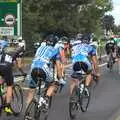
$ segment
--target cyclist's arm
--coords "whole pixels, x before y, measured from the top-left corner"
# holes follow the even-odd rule
[[[94,48],[92,48],[91,53],[91,57],[93,65],[93,67],[95,74],[99,76],[100,73],[99,72],[98,59],[97,61],[96,49]]]
[[[92,60],[94,72],[97,74],[95,75],[99,75],[100,73],[99,72],[99,68],[97,60],[97,56],[95,54],[93,57],[92,55]]]

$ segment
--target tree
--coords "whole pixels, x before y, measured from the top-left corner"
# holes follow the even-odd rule
[[[100,21],[105,12],[111,9],[112,7],[111,0],[32,0],[26,1],[28,0],[23,0],[23,34],[25,39],[32,45],[32,40],[34,40],[34,36],[39,36],[39,33],[42,32],[54,32],[62,33],[75,34],[78,32],[95,32],[101,24]]]
[[[109,30],[113,30],[114,25],[115,21],[114,23],[114,17],[111,15],[107,15],[103,16],[103,18],[102,23],[103,21],[103,27],[108,31]]]

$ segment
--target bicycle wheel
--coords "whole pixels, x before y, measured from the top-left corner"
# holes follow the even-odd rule
[[[90,100],[90,98],[91,94],[89,90],[86,91],[85,87],[82,93],[81,93],[79,97],[80,97],[80,104],[81,110],[82,112],[86,112],[88,108]]]
[[[18,84],[14,84],[13,89],[13,93],[12,97],[11,106],[12,109],[15,114],[20,114],[23,108],[23,93],[21,88]]]
[[[44,105],[40,107],[39,114],[39,116],[40,120],[47,120],[48,118],[48,117],[52,103],[52,96],[48,99],[47,104],[48,102],[48,108],[46,109]]]
[[[4,108],[4,101],[2,96],[0,96],[0,115],[1,117],[3,106]]]
[[[79,91],[77,87],[75,87],[72,92],[72,95],[70,96],[69,103],[69,114],[71,119],[74,119],[77,115],[79,111]]]
[[[25,112],[24,119],[25,120],[38,120],[39,118],[38,114],[39,112],[38,105],[36,101],[34,100],[32,100],[28,106]]]

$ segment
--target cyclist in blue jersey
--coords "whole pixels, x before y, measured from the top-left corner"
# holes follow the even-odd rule
[[[40,46],[37,50],[34,58],[31,65],[30,74],[28,79],[29,81],[29,89],[30,87],[28,94],[27,101],[27,105],[29,104],[33,97],[35,90],[35,89],[37,86],[37,82],[38,82],[36,77],[38,77],[39,75],[39,77],[44,79],[45,83],[51,83],[53,82],[53,84],[51,84],[51,85],[48,89],[46,93],[46,98],[45,102],[46,100],[45,106],[47,106],[47,99],[54,94],[57,86],[58,86],[59,82],[59,81],[56,76],[58,76],[60,80],[61,78],[62,80],[62,75],[58,74],[58,73],[62,73],[58,70],[60,70],[58,67],[60,66],[56,64],[59,63],[56,61],[60,59],[59,56],[60,58],[59,53],[60,55],[59,49],[54,48],[55,45],[57,41],[56,37],[54,35],[50,35],[46,38],[47,42],[47,45],[45,46]],[[54,61],[53,66],[55,65],[56,70],[57,72],[57,75],[54,75],[54,78],[53,75],[54,74],[56,73],[53,73],[53,68],[50,67],[51,61]]]
[[[2,50],[6,48],[7,46],[8,48],[8,41],[6,36],[3,36],[1,40],[0,41],[0,52],[2,52]]]
[[[58,49],[60,53],[59,56],[59,60],[57,60],[57,64],[59,69],[58,76],[60,76],[61,76],[62,73],[62,77],[60,80],[61,83],[66,84],[66,83],[65,79],[64,81],[65,75],[64,65],[66,64],[66,60],[64,52],[64,45],[62,41],[60,40],[56,43],[55,48],[56,49]],[[60,75],[59,75],[59,74],[60,74]]]
[[[91,82],[92,76],[91,77],[92,72],[92,68],[94,70],[94,74],[99,77],[100,76],[97,62],[96,49],[89,44],[90,40],[90,36],[85,34],[84,34],[81,39],[81,40],[76,42],[76,40],[72,45],[72,59],[73,73],[76,72],[80,72],[81,70],[85,73],[87,74],[86,81],[86,89],[87,91]],[[70,88],[70,94],[72,94],[72,91],[76,84],[77,80],[73,78],[71,81]],[[91,63],[92,61],[92,65]]]

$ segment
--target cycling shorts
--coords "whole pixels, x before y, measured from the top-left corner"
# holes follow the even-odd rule
[[[92,64],[91,63],[87,57],[80,56],[80,57],[79,61],[74,62],[73,65],[73,72],[77,72],[82,71],[86,73],[87,74],[91,73],[92,69]]]
[[[31,69],[28,76],[28,86],[31,88],[36,88],[37,86],[38,79],[37,78],[37,74],[36,77],[32,75],[32,74],[35,69],[39,69],[37,70],[40,71],[40,78],[43,78],[44,82],[48,83],[53,81],[54,80],[53,77],[53,69],[48,67],[48,65],[44,64],[46,65],[44,65],[40,68],[41,67],[37,68],[37,67]],[[55,75],[55,72],[54,73]]]
[[[107,43],[105,47],[105,48],[107,55],[109,55],[111,50],[112,50],[113,53],[115,50],[115,44],[113,43]]]
[[[6,84],[8,85],[6,86],[10,86],[13,85],[13,79],[12,66],[10,64],[4,63],[0,63],[0,74],[3,78],[4,79]]]

